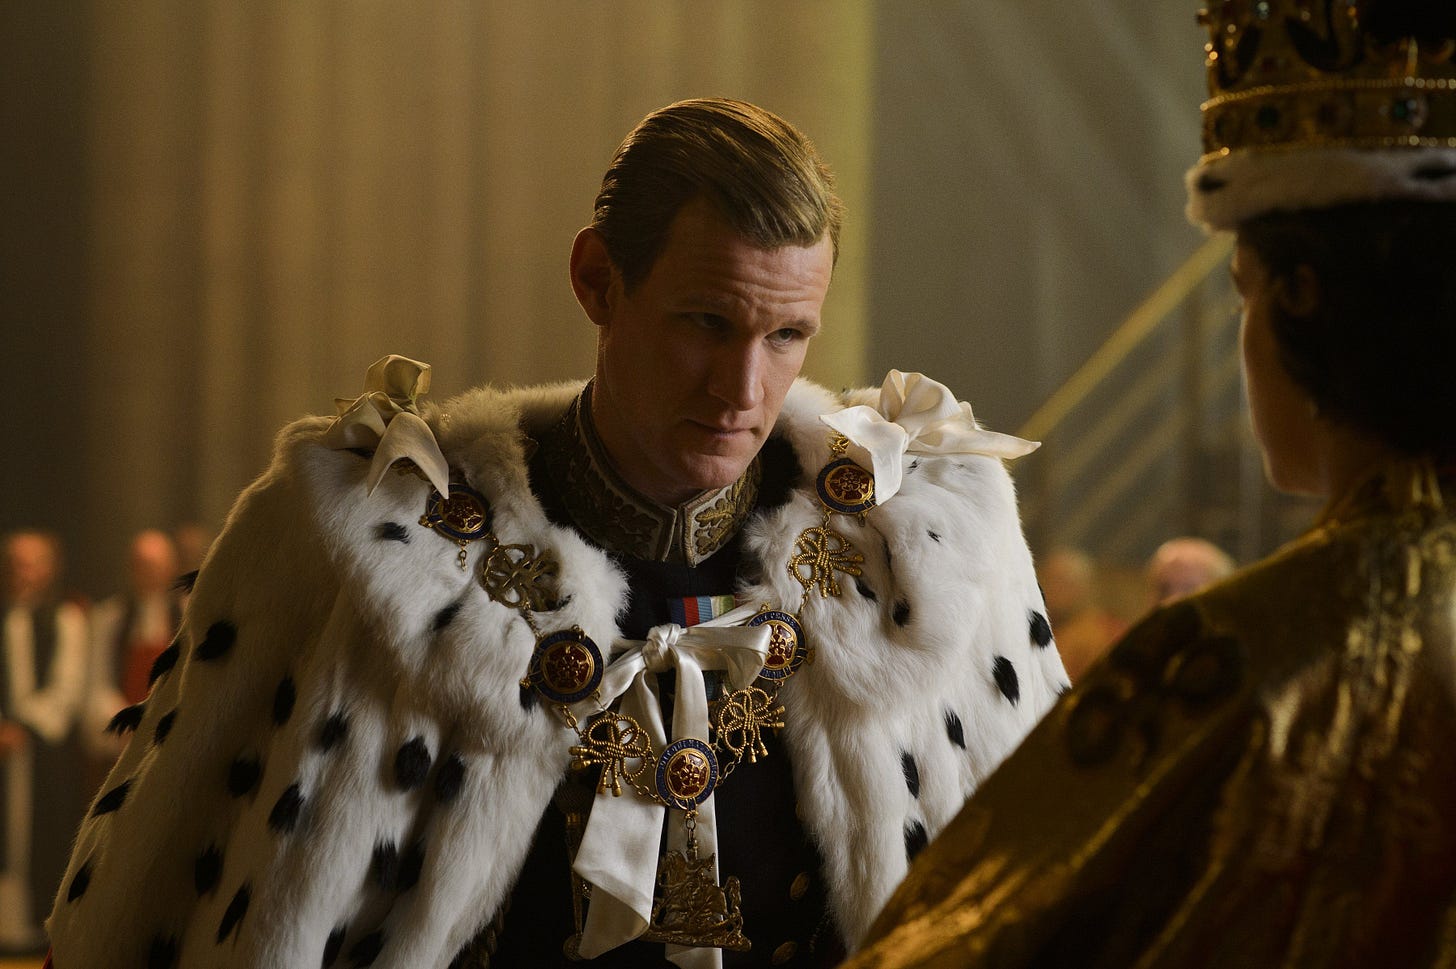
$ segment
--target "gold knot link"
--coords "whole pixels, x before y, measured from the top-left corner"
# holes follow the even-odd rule
[[[481,567],[481,580],[491,599],[510,608],[525,607],[533,611],[543,611],[551,606],[555,597],[555,580],[559,570],[558,562],[549,551],[538,554],[533,545],[513,544],[495,546]]]
[[[571,767],[577,771],[600,765],[602,772],[597,791],[604,794],[609,788],[615,797],[622,794],[621,782],[623,778],[634,785],[655,762],[650,738],[634,718],[622,715],[604,714],[595,719],[581,736],[583,742],[570,748],[573,759]],[[639,760],[636,769],[629,769],[625,762],[629,760]]]
[[[717,714],[718,739],[721,746],[738,758],[746,751],[750,763],[756,763],[759,757],[766,757],[768,752],[761,735],[764,728],[778,729],[783,727],[784,706],[775,704],[775,698],[760,688],[751,686],[734,692],[725,698]]]
[[[788,567],[790,573],[807,591],[816,587],[822,597],[838,597],[842,593],[835,574],[840,572],[853,576],[861,576],[864,558],[843,535],[826,526],[806,528],[796,541],[796,553],[790,560]]]

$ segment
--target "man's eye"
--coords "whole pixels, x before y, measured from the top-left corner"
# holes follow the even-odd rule
[[[779,345],[786,345],[803,338],[804,334],[799,328],[787,327],[773,332],[770,336],[770,341]]]

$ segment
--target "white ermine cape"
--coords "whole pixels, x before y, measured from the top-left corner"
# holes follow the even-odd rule
[[[315,967],[337,953],[341,963],[407,969],[443,969],[494,913],[516,879],[538,820],[565,771],[575,737],[544,704],[522,705],[520,685],[537,640],[518,612],[490,599],[477,578],[483,543],[468,544],[462,570],[455,542],[420,524],[431,486],[416,474],[390,472],[367,494],[368,457],[322,444],[329,420],[310,417],[283,430],[271,468],[243,494],[201,572],[177,644],[158,662],[151,696],[127,715],[136,732],[90,808],[49,923],[56,969],[167,966],[201,969]],[[1050,706],[1065,682],[1019,524],[1010,477],[995,457],[954,454],[906,458],[900,492],[864,517],[837,516],[835,525],[865,557],[863,573],[836,598],[811,595],[800,616],[816,657],[784,685],[784,735],[807,828],[823,853],[831,908],[851,948],[908,869],[907,856],[934,836]],[[615,640],[626,580],[602,551],[548,519],[527,485],[528,440],[557,419],[579,388],[564,385],[533,390],[476,390],[425,414],[452,469],[488,500],[499,540],[553,550],[559,561],[560,608],[536,616],[544,631],[578,625],[604,647]],[[801,379],[786,401],[778,426],[802,466],[793,497],[746,524],[745,562],[760,564],[762,579],[742,596],[794,611],[804,590],[787,568],[798,534],[823,519],[813,482],[830,457],[830,431],[817,418],[873,396],[839,397]]]

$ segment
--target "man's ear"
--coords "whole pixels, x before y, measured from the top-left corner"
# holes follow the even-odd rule
[[[572,287],[578,301],[590,320],[598,326],[606,325],[611,317],[611,307],[616,294],[614,285],[617,275],[608,253],[605,240],[599,230],[589,226],[578,231],[573,244],[570,260],[570,272]]]
[[[1322,297],[1320,282],[1313,269],[1307,265],[1298,265],[1290,275],[1279,277],[1276,281],[1276,296],[1280,306],[1286,314],[1296,319],[1306,319],[1315,315],[1321,305]]]

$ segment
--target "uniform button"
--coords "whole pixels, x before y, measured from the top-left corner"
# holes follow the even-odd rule
[[[794,878],[789,889],[789,895],[792,900],[797,901],[803,898],[809,890],[810,884],[810,875],[806,872],[801,872]]]
[[[796,942],[788,941],[778,947],[773,953],[771,959],[771,965],[784,965],[795,957],[797,950]]]

